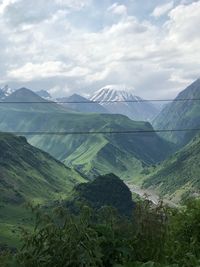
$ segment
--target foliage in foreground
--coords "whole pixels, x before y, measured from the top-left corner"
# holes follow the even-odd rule
[[[37,208],[35,211],[36,215],[35,228],[31,234],[23,230],[23,248],[14,256],[7,254],[0,257],[0,267],[90,267],[110,266],[121,267],[196,267],[200,266],[200,201],[194,200],[188,202],[186,206],[179,210],[172,210],[163,206],[162,203],[157,207],[153,207],[151,203],[147,201],[138,204],[134,212],[134,217],[131,219],[121,218],[113,208],[109,207],[103,207],[96,212],[87,206],[82,207],[79,217],[62,208],[57,208],[53,215],[42,214]]]

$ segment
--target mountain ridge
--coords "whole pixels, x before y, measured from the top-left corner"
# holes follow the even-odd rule
[[[109,111],[105,108],[99,104],[92,101],[76,93],[68,97],[57,98],[56,100],[57,102],[58,103],[71,109],[79,112],[92,113],[109,113]],[[63,102],[74,102],[72,103],[61,103]]]
[[[19,231],[19,227],[31,227],[32,223],[31,217],[32,217],[31,213],[27,210],[26,205],[28,203],[40,204],[44,205],[48,202],[67,198],[72,189],[76,184],[84,182],[85,180],[79,173],[72,169],[67,168],[66,166],[45,152],[38,149],[30,145],[24,137],[19,137],[6,133],[0,133],[0,234],[0,244],[7,244],[12,246],[19,244],[19,239],[18,235]]]
[[[151,187],[155,190],[161,195],[171,199],[175,202],[179,202],[193,196],[200,197],[200,139],[200,135],[197,135],[184,147],[163,162],[145,179],[144,184],[145,188]]]
[[[153,125],[155,129],[164,129],[168,130],[175,129],[191,129],[200,128],[200,87],[200,79],[197,80],[187,87],[187,88],[180,92],[173,102],[167,105],[153,121]],[[176,132],[174,131],[170,133],[164,133],[160,135],[165,138],[169,141],[174,142],[178,147],[182,147],[188,143],[194,136],[197,132]]]
[[[14,103],[14,107],[12,103],[9,105],[0,106],[0,130],[10,132],[41,132],[39,133],[51,132],[55,134],[27,135],[29,142],[35,146],[49,153],[54,157],[63,162],[69,166],[73,166],[83,173],[91,177],[109,172],[112,172],[125,179],[133,179],[140,174],[144,166],[164,160],[171,150],[169,144],[160,138],[153,130],[152,126],[146,122],[133,121],[123,115],[105,114],[73,112],[55,103],[37,104],[27,103],[28,106]],[[60,135],[59,132],[117,132],[120,131],[134,131],[129,134],[75,134],[77,135],[64,134]],[[150,130],[153,132],[143,133],[135,133],[133,132],[139,130]],[[132,171],[135,166],[135,172]]]
[[[106,87],[104,87],[94,93],[90,98],[91,101],[97,101],[110,112],[116,114],[120,114],[128,116],[130,119],[140,121],[150,121],[157,115],[158,111],[158,110],[153,104],[148,102],[144,102],[142,98],[139,97],[134,95],[130,92],[128,92],[124,90],[115,90],[117,89]]]
[[[13,195],[15,191],[22,196],[22,199],[34,198],[34,196],[39,197],[45,196],[45,198],[48,198],[50,193],[48,191],[56,195],[57,190],[59,189],[64,192],[68,192],[73,187],[76,182],[75,177],[80,177],[81,181],[81,176],[77,173],[71,170],[63,164],[51,156],[47,153],[41,150],[30,145],[27,141],[25,137],[17,137],[12,134],[4,133],[0,133],[0,166],[1,196],[0,198],[2,202],[2,197],[7,202],[10,194]],[[5,185],[7,185],[10,193],[2,193]],[[41,191],[41,185],[47,189],[45,191]],[[65,182],[70,188],[64,188]],[[16,183],[16,187],[11,185]],[[70,178],[67,181],[67,176]],[[59,167],[61,171],[59,173]]]

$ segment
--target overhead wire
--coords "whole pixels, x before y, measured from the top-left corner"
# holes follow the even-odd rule
[[[38,131],[34,132],[30,131],[29,132],[17,131],[7,132],[7,133],[19,135],[82,135],[103,134],[127,134],[148,133],[155,133],[176,132],[187,132],[200,131],[200,128],[192,129],[168,129],[136,130],[112,131],[62,131],[64,132],[58,131],[52,131],[54,132],[48,131]],[[159,102],[173,102],[194,101],[200,101],[200,98],[178,98],[176,99],[151,99],[147,100],[143,99],[127,100],[110,100],[94,101],[90,100],[86,101],[56,101],[58,102],[43,100],[45,101],[0,101],[0,104],[92,104],[99,103],[97,104],[106,103],[126,103]]]
[[[87,135],[106,134],[134,134],[141,133],[139,134],[148,133],[158,133],[177,132],[191,132],[200,131],[200,128],[192,128],[190,129],[161,129],[153,130],[155,129],[149,130],[133,130],[115,131],[26,131],[28,132],[20,131],[7,131],[5,132],[9,134],[24,135]]]
[[[0,104],[93,104],[98,103],[96,104],[107,103],[133,103],[152,102],[175,102],[194,101],[200,101],[200,98],[182,98],[178,99],[151,99],[145,100],[147,99],[121,100],[102,100],[94,101],[90,100],[86,101],[51,101],[47,100],[41,101],[0,101]]]

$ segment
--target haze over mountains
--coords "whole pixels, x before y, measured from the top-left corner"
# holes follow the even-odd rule
[[[44,99],[52,97],[43,91],[39,92],[44,98],[25,88],[21,88],[5,98],[7,102],[36,102],[34,103],[8,103],[0,106],[0,131],[23,132],[27,132],[27,138],[30,143],[49,153],[57,159],[63,162],[68,166],[72,167],[91,178],[100,174],[104,174],[112,172],[124,179],[139,182],[142,177],[143,172],[150,166],[163,161],[176,149],[181,148],[192,140],[192,139],[199,131],[186,131],[180,132],[175,129],[199,129],[200,107],[198,99],[200,98],[200,81],[199,79],[179,94],[173,102],[167,105],[153,121],[154,129],[165,129],[170,131],[159,136],[153,129],[150,123],[134,121],[123,115],[112,114],[112,106],[124,105],[123,110],[127,109],[130,113],[130,105],[137,104],[141,109],[145,103],[144,109],[148,106],[145,112],[154,110],[149,102],[140,102],[140,98],[136,97],[131,94],[120,91],[111,90],[111,88],[104,88],[100,90],[89,100],[80,96],[75,94],[71,97],[67,98],[62,102],[76,102],[63,105]],[[131,132],[124,134],[106,134],[106,132],[117,132]],[[28,132],[37,132],[42,133],[37,135],[30,135]],[[83,134],[68,134],[71,132],[83,132]],[[135,115],[140,112],[133,106]],[[126,99],[134,101],[130,103],[126,103]],[[90,132],[101,132],[98,134],[90,134]],[[97,102],[90,104],[90,101],[98,101]],[[45,135],[43,132],[53,133]],[[66,132],[66,134],[59,134],[59,132]],[[174,147],[169,141],[175,143]],[[133,133],[138,130],[140,133]],[[171,128],[176,131],[171,132]],[[123,101],[118,103],[114,101]],[[166,179],[164,175],[162,179]]]
[[[138,96],[134,96],[131,92],[127,92],[126,89],[122,90],[117,89],[112,87],[106,87],[97,91],[93,94],[87,98],[77,94],[74,94],[68,97],[62,97],[54,99],[52,97],[47,91],[41,90],[36,92],[39,96],[48,101],[54,101],[61,104],[66,107],[75,111],[89,113],[105,113],[120,114],[128,116],[131,119],[139,121],[152,121],[160,111],[161,107],[144,100]],[[0,89],[0,95],[4,96],[2,99],[5,99],[5,97],[10,95],[14,90],[7,91],[5,96],[2,89]]]
[[[131,92],[127,92],[126,89],[120,90],[114,87],[104,87],[93,94],[87,98],[84,97],[77,94],[74,94],[68,97],[57,98],[55,101],[59,102],[67,107],[80,112],[95,113],[93,112],[100,113],[105,113],[120,114],[128,116],[131,119],[139,121],[152,121],[156,116],[159,113],[160,107],[149,102],[145,101],[141,98],[132,94]],[[44,97],[44,92],[43,95],[40,93],[38,94],[42,97]],[[71,103],[62,103],[63,102],[73,102]],[[49,96],[47,92],[48,97],[45,99],[49,99]]]
[[[152,126],[147,122],[139,122],[133,121],[123,115],[105,114],[100,114],[96,113],[92,114],[73,112],[55,103],[43,102],[46,101],[28,89],[23,88],[16,91],[7,98],[9,104],[0,105],[0,127],[1,131],[22,132],[39,132],[43,134],[28,136],[28,140],[34,145],[46,151],[59,160],[66,163],[69,166],[73,166],[80,171],[90,176],[104,174],[111,171],[127,179],[134,179],[145,167],[165,159],[171,149],[168,143],[160,138],[153,130]],[[133,139],[133,134],[106,134],[106,132],[119,131],[144,131],[146,130],[151,132],[145,133],[135,134]],[[63,134],[59,135],[59,132],[100,132],[100,134]],[[20,102],[20,98],[25,102],[33,101],[33,103],[9,103],[11,102]],[[135,165],[135,172],[131,171]],[[56,133],[51,135],[49,132]],[[47,132],[47,136],[43,133]]]

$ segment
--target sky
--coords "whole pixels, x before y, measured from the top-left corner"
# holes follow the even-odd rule
[[[88,95],[105,86],[111,85],[121,89],[130,90],[135,94],[147,99],[164,99],[173,97],[200,76],[200,1],[187,0],[72,0],[0,0],[0,86],[7,84],[12,88],[26,87],[35,90],[45,89],[55,97],[59,97],[76,93]]]

